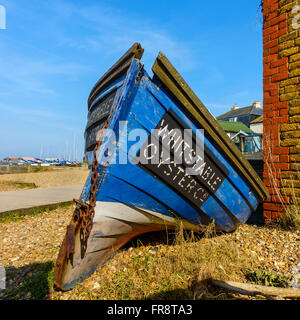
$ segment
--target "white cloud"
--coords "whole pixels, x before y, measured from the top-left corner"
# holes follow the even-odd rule
[[[77,25],[82,27],[83,32],[74,36],[69,34],[64,29],[59,36],[59,44],[73,47],[77,49],[82,49],[100,52],[102,57],[118,56],[122,54],[135,42],[140,42],[143,48],[145,48],[144,61],[151,67],[154,60],[160,50],[164,52],[175,66],[182,72],[192,70],[199,64],[192,48],[192,44],[185,41],[176,39],[176,35],[172,35],[167,31],[156,25],[157,24],[144,16],[125,13],[114,7],[104,6],[99,3],[93,6],[87,6],[79,7],[69,3],[58,3],[52,5],[52,12],[57,12],[63,19],[75,21]]]
[[[17,54],[7,45],[2,44],[0,48],[1,52],[0,61],[0,80],[1,86],[5,86],[10,88],[10,91],[15,91],[19,89],[23,91],[28,91],[38,93],[45,95],[58,95],[58,92],[52,87],[46,84],[49,76],[57,75],[76,78],[82,71],[86,69],[85,67],[77,63],[64,62],[57,62],[53,59],[45,57],[44,58],[36,59],[23,55]]]
[[[15,115],[22,116],[32,116],[41,118],[45,118],[50,119],[48,118],[56,119],[61,118],[64,116],[57,113],[54,113],[46,109],[41,108],[37,109],[31,108],[25,108],[17,107],[9,105],[10,106],[0,104],[0,110],[4,111],[8,113],[14,113]]]

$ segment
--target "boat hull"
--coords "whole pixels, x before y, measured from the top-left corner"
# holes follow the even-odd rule
[[[105,87],[93,94],[89,102],[89,110],[88,123],[85,134],[86,142],[86,154],[90,165],[93,161],[95,154],[92,150],[100,136],[101,128],[107,127],[96,157],[99,162],[95,210],[91,231],[83,250],[80,227],[76,226],[74,245],[71,256],[67,254],[65,248],[69,240],[67,234],[57,262],[55,274],[55,285],[64,291],[75,285],[78,280],[86,278],[100,266],[118,249],[131,239],[142,233],[176,228],[180,222],[187,230],[200,231],[214,221],[217,230],[227,232],[235,230],[239,224],[246,222],[262,200],[260,192],[247,177],[247,173],[243,174],[243,167],[239,167],[229,158],[225,147],[221,148],[213,134],[208,131],[170,91],[158,78],[151,79],[138,59],[132,57],[126,74],[114,75],[113,79]],[[91,173],[85,185],[80,198],[81,203],[89,203],[92,186]]]
[[[167,219],[162,215],[155,212],[141,210],[121,203],[105,202],[97,202],[95,210],[95,217],[93,223],[93,229],[87,243],[87,249],[83,258],[81,256],[81,251],[80,232],[77,232],[75,239],[75,253],[71,262],[65,264],[63,276],[58,285],[62,290],[68,290],[75,286],[77,282],[90,276],[98,267],[102,265],[121,247],[136,236],[144,233],[170,229],[177,223],[171,219]]]
[[[259,200],[244,180],[213,144],[209,137],[204,135],[199,138],[204,143],[204,156],[205,164],[202,169],[202,175],[191,176],[182,171],[181,168],[186,169],[185,163],[181,165],[171,164],[162,164],[162,159],[158,156],[158,164],[144,163],[136,163],[137,155],[141,155],[139,161],[146,160],[141,156],[150,144],[159,140],[150,134],[154,128],[162,129],[162,135],[166,133],[165,127],[168,127],[168,133],[177,126],[178,130],[189,129],[195,133],[199,127],[164,93],[163,89],[156,85],[144,70],[138,84],[134,83],[135,76],[141,68],[140,62],[134,60],[129,71],[133,76],[124,89],[123,96],[120,100],[117,108],[119,113],[115,115],[116,120],[109,128],[114,133],[103,146],[102,152],[99,156],[101,166],[99,171],[103,173],[103,181],[96,196],[98,201],[123,203],[138,208],[160,213],[166,216],[181,218],[197,225],[206,225],[214,220],[219,229],[225,231],[232,231],[241,223],[246,222],[252,212],[256,210]],[[85,196],[81,197],[83,201],[87,201],[91,186],[87,183]],[[139,144],[132,132],[145,132],[146,134],[139,137]],[[108,149],[112,157],[106,156],[104,161],[104,154]],[[177,147],[175,143],[173,150]]]

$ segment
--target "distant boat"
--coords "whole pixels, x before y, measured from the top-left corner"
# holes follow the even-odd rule
[[[48,163],[41,163],[41,167],[49,167],[51,165]]]
[[[107,260],[113,252],[138,235],[148,232],[175,228],[180,220],[186,229],[200,231],[214,220],[218,231],[230,232],[236,229],[239,224],[245,223],[261,202],[268,196],[268,192],[260,179],[250,165],[227,135],[164,55],[160,52],[153,66],[154,77],[150,78],[140,61],[144,50],[136,42],[131,48],[96,84],[91,93],[88,102],[88,121],[85,133],[86,155],[91,171],[84,187],[58,256],[55,271],[55,286],[63,290],[67,290],[74,286],[78,280],[86,278]],[[146,133],[137,148],[137,141],[128,137],[135,128]],[[197,160],[192,167],[185,155],[181,163],[179,157],[184,154],[183,149]],[[103,135],[100,128],[112,129]],[[169,157],[165,157],[164,152],[170,147]],[[155,155],[157,162],[147,161]],[[203,151],[202,159],[198,154],[198,150]],[[111,161],[115,156],[117,160],[114,165]],[[203,129],[204,133],[199,133],[196,129]],[[183,132],[190,132],[186,137]]]

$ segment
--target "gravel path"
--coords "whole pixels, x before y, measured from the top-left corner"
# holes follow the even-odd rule
[[[60,208],[33,217],[27,216],[23,220],[14,222],[4,223],[0,223],[0,266],[6,267],[7,281],[7,289],[16,287],[21,285],[24,280],[34,275],[36,271],[36,264],[41,264],[55,260],[65,233],[66,226],[70,222],[73,211],[73,206],[68,208]]]
[[[29,190],[16,191],[4,192],[0,193],[0,214],[11,211],[15,211],[32,208],[36,208],[40,206],[58,205],[62,203],[72,202],[74,198],[79,198],[82,190],[82,185],[71,185],[69,186],[64,186],[45,188],[37,188]]]
[[[236,233],[231,235],[232,239],[235,241],[241,252],[254,254],[259,262],[260,268],[265,269],[272,270],[273,272],[280,273],[287,276],[292,276],[292,268],[300,262],[300,231],[290,232],[292,231],[285,231],[272,228],[260,227],[261,228],[246,225],[242,225]]]
[[[6,267],[7,277],[7,289],[9,289],[21,286],[25,279],[30,279],[37,271],[38,266],[48,262],[55,261],[62,241],[65,233],[66,227],[70,220],[73,212],[73,206],[66,208],[61,208],[32,217],[25,217],[22,221],[4,223],[0,223],[0,266]],[[220,237],[226,238],[230,241],[234,241],[241,255],[246,254],[257,256],[256,264],[263,269],[267,269],[274,272],[288,276],[292,276],[292,270],[300,261],[300,231],[284,231],[271,228],[242,225],[237,231],[231,234],[227,234]],[[76,294],[72,295],[72,291],[67,293],[53,293],[52,299],[77,299]],[[31,295],[25,292],[19,294],[16,298],[25,299],[29,299]],[[131,248],[123,251],[121,257],[129,256],[133,250]],[[8,291],[0,291],[0,298],[9,298]],[[97,284],[97,279],[93,276],[92,280]],[[114,259],[118,259],[117,255]]]

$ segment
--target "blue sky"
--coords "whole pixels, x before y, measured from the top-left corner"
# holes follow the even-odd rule
[[[213,115],[216,116],[225,112],[236,103],[241,107],[249,105],[254,101],[262,101],[262,27],[261,16],[257,12],[260,0],[225,0],[205,1],[153,0],[149,1],[121,0],[104,1],[100,0],[0,0],[0,4],[6,7],[6,30],[0,30],[0,159],[9,156],[41,156],[46,157],[63,156],[80,159],[83,155],[83,134],[86,123],[87,111],[87,99],[91,89],[97,80],[134,42],[140,42],[145,50],[143,60],[146,69],[151,75],[151,67],[159,51],[164,52]]]

